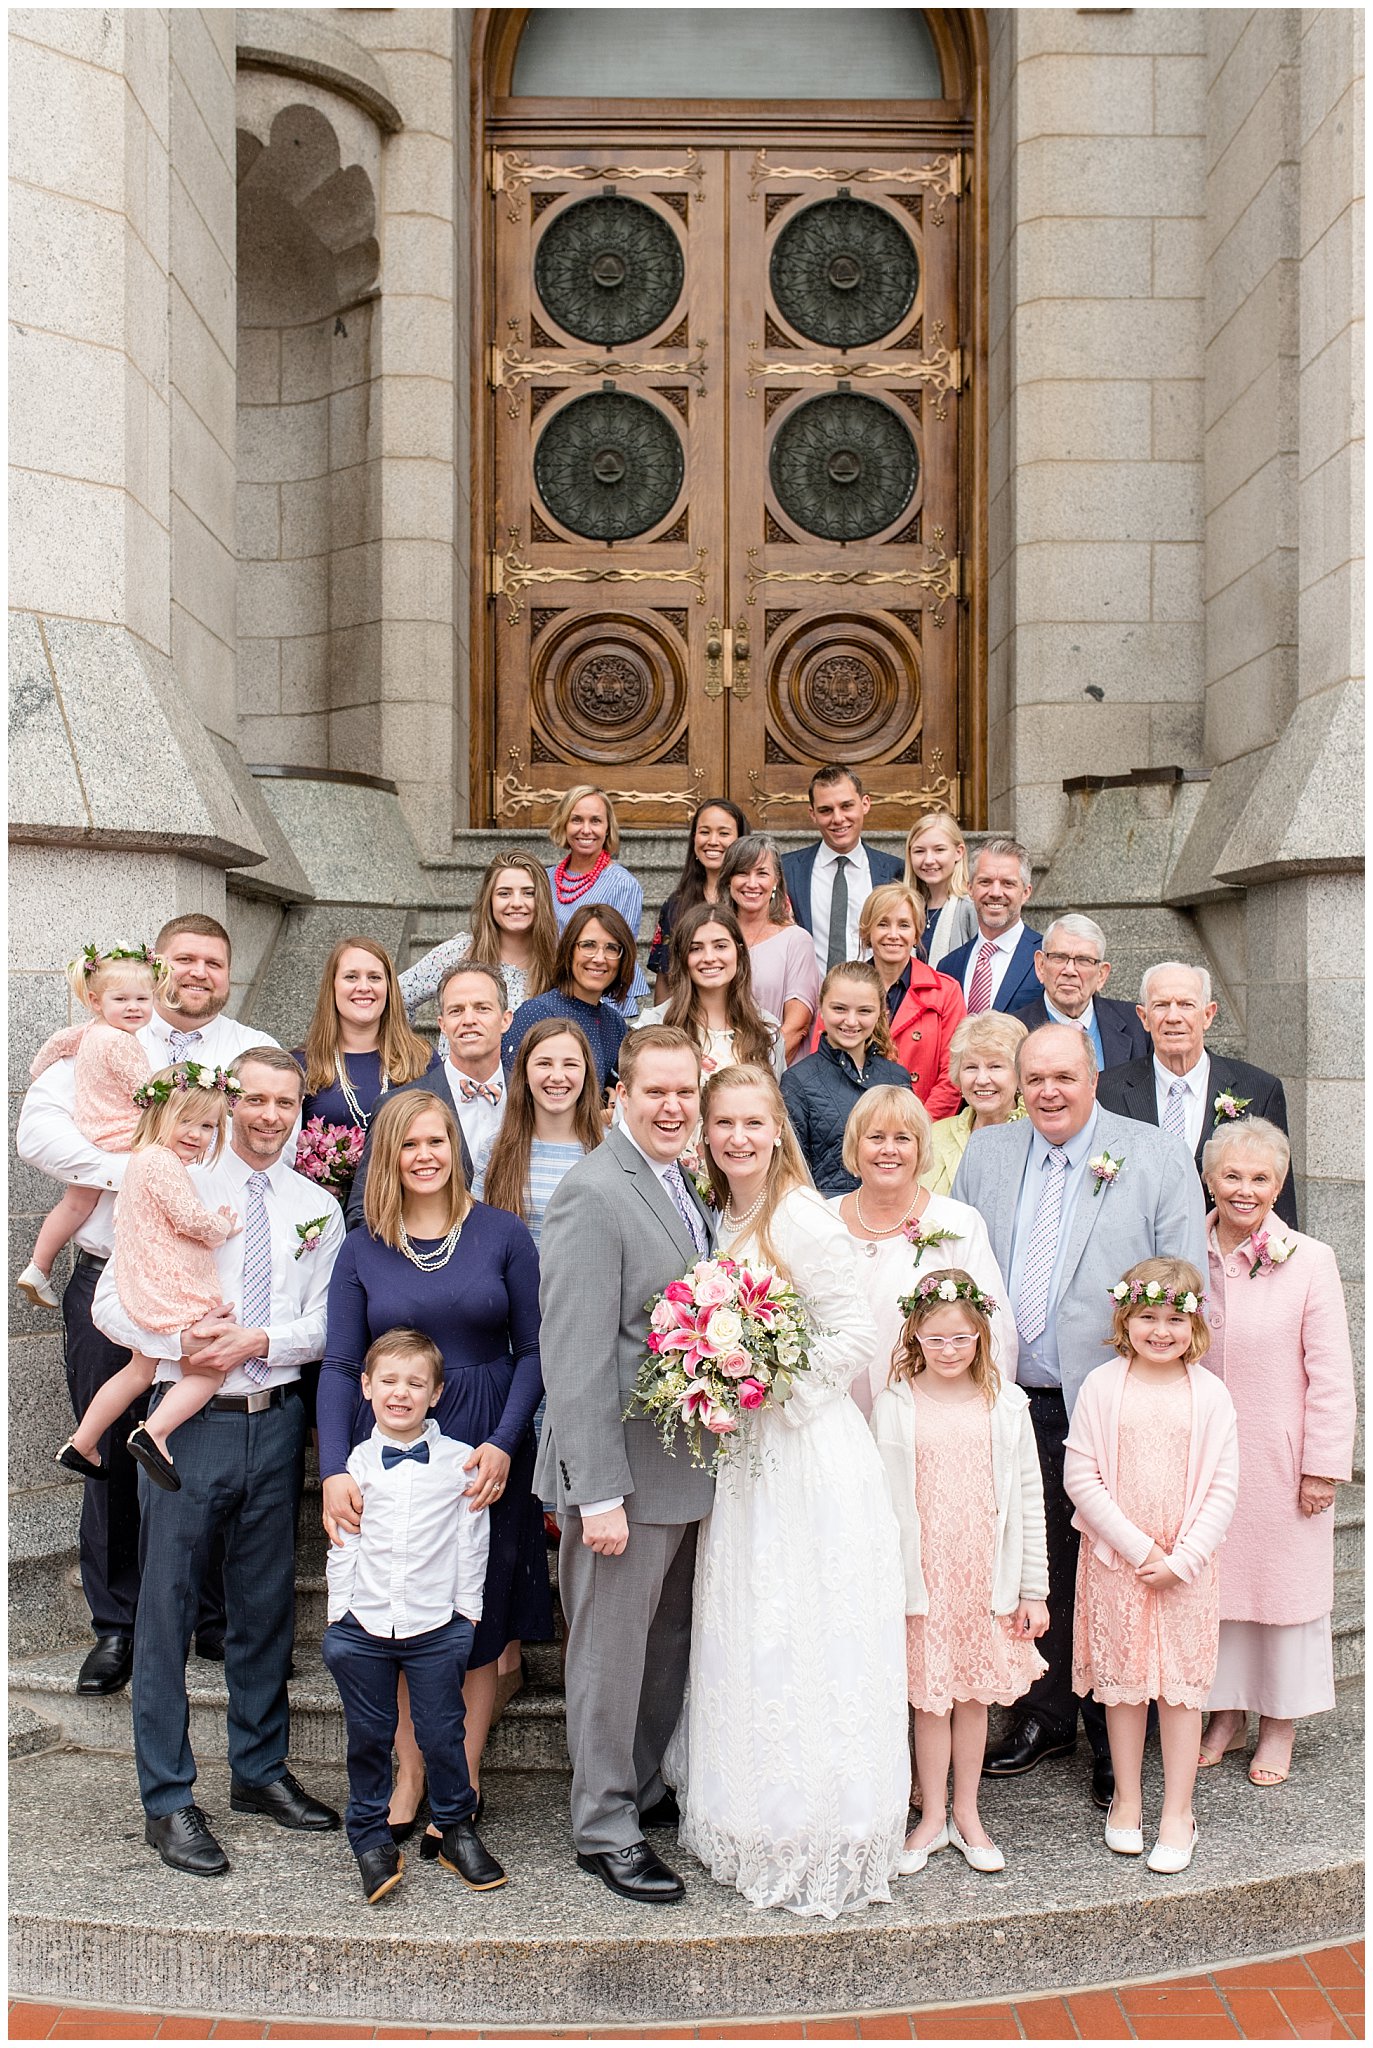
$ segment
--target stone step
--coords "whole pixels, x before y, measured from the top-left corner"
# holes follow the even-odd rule
[[[1292,1783],[1258,1792],[1235,1765],[1205,1774],[1196,1789],[1201,1841],[1189,1871],[1167,1879],[1104,1850],[1100,1815],[1087,1802],[1082,1754],[984,1788],[982,1815],[1009,1858],[1003,1876],[977,1876],[951,1851],[893,1887],[893,1902],[833,1922],[757,1910],[711,1880],[666,1831],[654,1841],[687,1877],[687,1900],[671,1913],[649,1913],[619,1900],[574,1866],[564,1781],[547,1773],[487,1773],[484,1836],[511,1873],[508,1888],[472,1895],[448,1872],[411,1854],[402,1886],[378,1909],[365,1907],[343,1836],[300,1836],[230,1811],[225,1767],[210,1760],[196,1790],[234,1867],[223,1882],[196,1884],[165,1869],[145,1846],[132,1766],[124,1756],[70,1754],[22,1756],[10,1767],[11,1882],[11,1996],[141,2007],[154,1991],[159,2010],[342,2024],[508,2026],[685,2024],[1012,1996],[1206,1967],[1216,1961],[1352,1939],[1362,1927],[1362,1687],[1343,1687],[1336,1714],[1300,1725]],[[341,1806],[345,1774],[335,1763],[302,1763],[307,1788]],[[1161,1792],[1157,1748],[1146,1757],[1146,1811],[1156,1816]],[[52,1827],[54,1811],[82,1813],[81,1829]]]

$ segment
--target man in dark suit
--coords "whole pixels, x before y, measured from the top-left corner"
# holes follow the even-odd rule
[[[1041,949],[1035,954],[1034,965],[1042,993],[1016,1015],[1030,1032],[1049,1022],[1077,1025],[1092,1041],[1099,1072],[1147,1055],[1150,1043],[1133,1005],[1100,994],[1112,970],[1106,959],[1105,935],[1095,922],[1082,914],[1060,916],[1046,931]]]
[[[899,858],[865,846],[860,835],[872,802],[855,772],[835,763],[817,769],[809,785],[809,815],[821,836],[820,842],[784,856],[782,865],[784,882],[796,921],[811,934],[821,975],[838,962],[859,957],[858,921],[862,905],[873,888],[903,878],[904,867]]]
[[[1238,1117],[1263,1117],[1287,1131],[1285,1095],[1279,1078],[1248,1063],[1206,1052],[1205,1034],[1216,1014],[1208,970],[1183,963],[1167,962],[1151,967],[1143,976],[1137,1013],[1152,1042],[1152,1055],[1118,1066],[1102,1076],[1097,1095],[1103,1106],[1136,1121],[1155,1124],[1182,1139],[1201,1173],[1204,1147],[1216,1129]],[[1294,1178],[1290,1168],[1274,1206],[1282,1220],[1295,1229],[1298,1225]]]
[[[1014,1014],[1040,993],[1034,965],[1042,940],[1040,933],[1022,922],[1021,910],[1032,894],[1032,874],[1029,854],[1019,842],[1007,837],[986,840],[975,857],[970,876],[970,892],[978,914],[978,932],[972,940],[943,957],[939,971],[958,982],[970,1016],[994,1009]]]

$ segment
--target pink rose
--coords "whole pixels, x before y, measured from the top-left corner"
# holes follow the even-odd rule
[[[665,1300],[657,1303],[652,1312],[649,1325],[653,1331],[663,1334],[677,1326],[677,1320],[670,1302]]]
[[[662,1351],[662,1338],[657,1332],[651,1332],[646,1339],[646,1348],[651,1353],[656,1354]]]
[[[725,1353],[718,1360],[719,1370],[727,1377],[737,1380],[749,1372],[750,1364],[748,1354],[739,1348]]]
[[[750,1376],[741,1380],[738,1391],[741,1408],[746,1411],[756,1410],[765,1403],[767,1390],[762,1383]]]
[[[691,1305],[693,1298],[691,1287],[683,1279],[670,1283],[663,1291],[664,1302]]]
[[[733,1300],[734,1286],[731,1276],[722,1271],[718,1266],[702,1262],[694,1268],[695,1300],[700,1308],[716,1308]]]
[[[711,1433],[721,1436],[734,1433],[738,1426],[734,1417],[723,1407],[713,1404],[708,1412],[702,1417],[706,1427]]]

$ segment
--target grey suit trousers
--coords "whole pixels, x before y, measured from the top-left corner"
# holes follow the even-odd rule
[[[680,1713],[688,1669],[697,1522],[666,1524],[630,1522],[627,1548],[618,1556],[599,1556],[582,1543],[582,1516],[571,1508],[563,1513],[559,1560],[559,1592],[567,1623],[566,1716],[572,1771],[571,1814],[574,1843],[579,1853],[596,1854],[628,1848],[644,1837],[637,1815],[663,1795],[661,1761]]]

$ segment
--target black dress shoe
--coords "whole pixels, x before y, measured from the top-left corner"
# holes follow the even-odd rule
[[[55,1455],[55,1464],[85,1478],[100,1481],[108,1481],[108,1471],[106,1467],[87,1458],[76,1449],[70,1439]]]
[[[152,1483],[163,1490],[172,1491],[181,1490],[181,1481],[170,1458],[154,1442],[144,1425],[140,1424],[129,1433],[126,1446],[130,1455],[144,1470]]]
[[[273,1819],[281,1826],[298,1831],[327,1831],[339,1828],[341,1818],[336,1811],[307,1794],[290,1772],[286,1771],[279,1779],[263,1786],[249,1786],[236,1779],[231,1780],[231,1810],[235,1812],[261,1814]]]
[[[1017,1775],[1027,1772],[1046,1759],[1070,1755],[1076,1749],[1076,1730],[1066,1736],[1049,1728],[1034,1715],[1028,1715],[996,1745],[985,1753],[982,1769],[983,1775],[995,1777]]]
[[[674,1791],[667,1789],[659,1799],[639,1814],[640,1825],[645,1828],[676,1826],[680,1820],[680,1811],[678,1801]]]
[[[677,1903],[684,1897],[685,1887],[681,1878],[659,1859],[646,1842],[641,1841],[625,1849],[591,1854],[577,1853],[577,1863],[581,1869],[600,1878],[613,1892],[634,1902],[665,1905]]]
[[[442,1866],[455,1872],[470,1889],[485,1891],[501,1887],[508,1881],[505,1870],[486,1849],[477,1832],[473,1822],[470,1818],[444,1828],[438,1858]]]
[[[197,1631],[194,1641],[195,1652],[198,1657],[208,1661],[223,1662],[225,1658],[225,1640],[223,1632],[211,1631]]]
[[[210,1831],[202,1811],[192,1803],[163,1816],[147,1817],[145,1827],[145,1841],[156,1849],[162,1861],[170,1867],[186,1874],[207,1877],[223,1875],[229,1871],[230,1864],[221,1847]]]
[[[365,1850],[358,1854],[357,1859],[362,1886],[367,1903],[374,1904],[401,1883],[404,1867],[404,1857],[394,1843]]]
[[[110,1694],[121,1689],[131,1677],[133,1658],[133,1644],[131,1636],[114,1633],[98,1635],[94,1646],[84,1659],[77,1678],[76,1689],[79,1694],[94,1695]]]
[[[1109,1811],[1114,1796],[1115,1782],[1112,1760],[1108,1751],[1094,1757],[1092,1779],[1092,1798],[1095,1805],[1103,1811]]]

